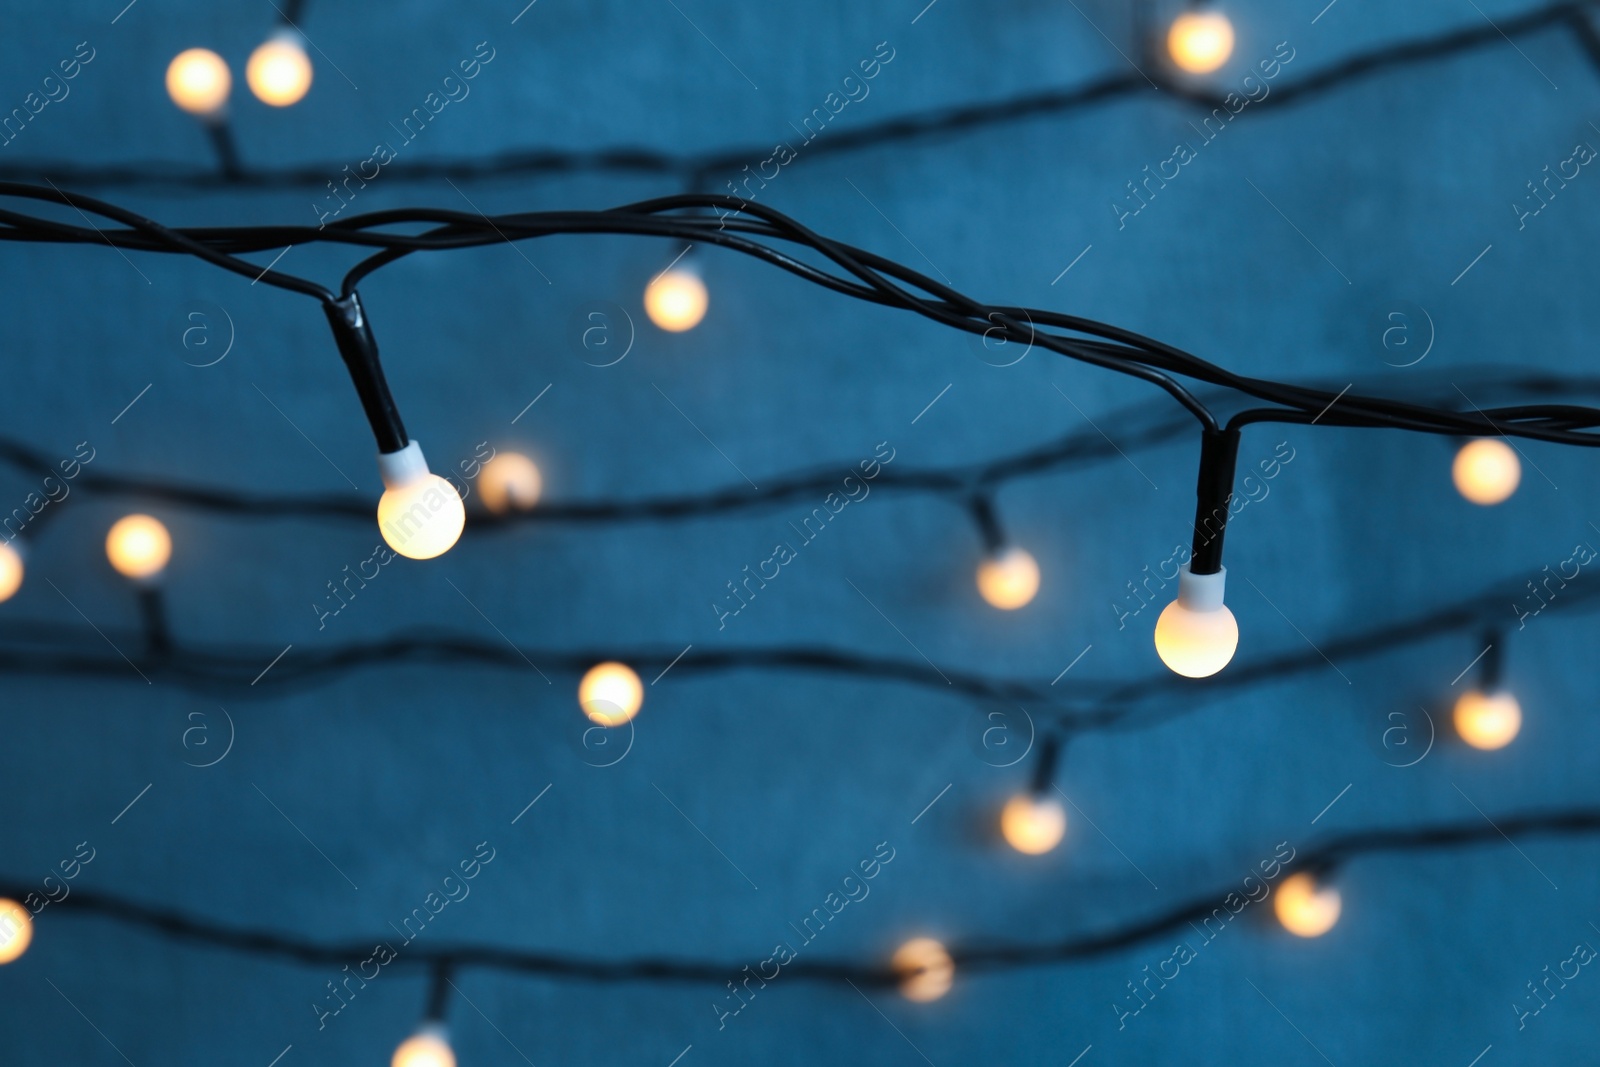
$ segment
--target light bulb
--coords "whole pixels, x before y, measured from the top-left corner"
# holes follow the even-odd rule
[[[529,511],[536,505],[542,490],[542,478],[539,470],[532,460],[523,455],[509,452],[495,454],[481,469],[476,482],[484,504],[494,514],[505,514],[508,510]]]
[[[932,938],[917,938],[907,942],[896,951],[891,961],[891,967],[901,978],[900,988],[903,995],[914,1002],[931,1002],[944,996],[951,988],[954,972],[954,963],[944,945]]]
[[[106,540],[106,550],[109,561],[118,572],[128,578],[138,580],[150,579],[158,575],[169,561],[172,547],[169,532],[160,521],[148,515],[132,514],[118,520],[109,530]]]
[[[465,525],[465,509],[460,495],[447,479],[430,473],[418,442],[413,439],[405,448],[393,453],[379,453],[379,467],[386,489],[379,502],[377,516],[381,534],[391,549],[404,557],[420,560],[435,558],[455,545]]]
[[[10,543],[0,544],[0,603],[10,599],[19,589],[23,581],[25,569],[21,553]]]
[[[1029,604],[1036,596],[1040,582],[1040,570],[1033,556],[1020,547],[1011,546],[987,557],[980,563],[977,573],[977,584],[981,595],[990,605],[1003,610],[1014,610]]]
[[[1488,694],[1470,689],[1459,698],[1454,707],[1454,723],[1459,734],[1468,745],[1481,750],[1497,750],[1509,744],[1519,733],[1523,716],[1518,701],[1509,693],[1502,691]]]
[[[1174,672],[1193,679],[1216,674],[1231,661],[1238,644],[1238,627],[1233,615],[1223,602],[1226,568],[1210,575],[1193,575],[1185,564],[1179,572],[1179,596],[1163,610],[1156,624],[1154,640],[1160,658]]]
[[[590,720],[602,726],[609,727],[620,725],[631,720],[641,708],[644,694],[640,678],[632,669],[619,662],[604,662],[590,669],[581,679],[578,694],[580,706]]]
[[[1473,503],[1486,506],[1501,503],[1514,493],[1520,483],[1521,467],[1516,451],[1500,439],[1482,438],[1468,442],[1458,451],[1452,467],[1452,475],[1456,487],[1463,497]]]
[[[218,115],[226,103],[231,89],[231,74],[225,61],[214,52],[203,48],[193,48],[182,52],[171,61],[166,73],[166,88],[173,102],[184,111],[203,117]]]
[[[33,926],[29,912],[21,905],[11,899],[0,899],[0,965],[7,964],[22,956],[30,944],[33,934]]]
[[[247,82],[253,94],[263,102],[276,107],[290,106],[303,98],[312,84],[313,71],[300,34],[293,30],[285,30],[274,35],[257,47],[248,60],[246,71]]]
[[[666,270],[649,283],[645,292],[644,303],[647,314],[655,325],[670,332],[682,332],[692,329],[702,321],[708,308],[708,290],[697,271],[680,265]]]
[[[1055,798],[1045,795],[1017,794],[1004,805],[1001,816],[1001,831],[1007,842],[1018,851],[1030,855],[1041,855],[1054,849],[1064,837],[1067,825],[1065,808]]]
[[[1277,887],[1274,907],[1278,919],[1289,932],[1303,938],[1319,937],[1329,931],[1337,922],[1340,916],[1342,904],[1338,890],[1331,887],[1319,887],[1310,873],[1301,872],[1288,877]]]
[[[456,1067],[456,1060],[444,1026],[437,1024],[425,1024],[397,1048],[391,1062],[391,1067]]]
[[[1230,57],[1234,46],[1234,30],[1228,18],[1219,12],[1191,12],[1182,13],[1173,23],[1168,34],[1168,46],[1173,62],[1181,69],[1192,74],[1208,74],[1222,67]]]

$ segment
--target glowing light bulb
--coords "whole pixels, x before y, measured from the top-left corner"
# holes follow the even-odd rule
[[[655,325],[670,332],[682,332],[692,329],[702,321],[707,311],[709,299],[707,288],[696,270],[680,265],[668,269],[649,283],[645,292],[644,303],[647,314]]]
[[[248,60],[246,71],[247,82],[253,94],[263,102],[276,107],[290,106],[303,98],[312,84],[313,71],[300,34],[292,30],[286,30],[274,35],[257,47]]]
[[[1274,907],[1278,919],[1289,932],[1304,939],[1322,936],[1335,925],[1340,917],[1342,902],[1338,890],[1331,887],[1319,887],[1310,873],[1301,872],[1286,878],[1277,888]]]
[[[977,584],[981,595],[990,605],[1003,610],[1014,610],[1029,604],[1036,596],[1040,582],[1040,572],[1036,560],[1024,549],[1012,545],[986,558],[980,563],[977,573]]]
[[[401,451],[379,454],[379,467],[386,489],[379,502],[377,516],[381,534],[391,549],[404,557],[420,560],[435,558],[455,545],[465,525],[465,508],[460,495],[447,479],[430,473],[418,442],[413,440]]]
[[[1200,74],[1211,73],[1224,65],[1231,55],[1234,45],[1234,30],[1228,18],[1219,12],[1198,12],[1191,11],[1180,15],[1172,24],[1168,37],[1168,46],[1173,62],[1181,69],[1189,73]]]
[[[504,452],[495,454],[481,469],[476,482],[484,504],[494,514],[505,514],[508,510],[529,511],[536,505],[542,490],[541,473],[531,459],[518,453]]]
[[[1186,677],[1199,678],[1215,674],[1230,662],[1237,648],[1238,628],[1233,615],[1223,602],[1226,568],[1211,575],[1193,575],[1186,564],[1179,572],[1179,597],[1164,609],[1157,622],[1154,638],[1159,657],[1171,670]]]
[[[1520,484],[1521,466],[1516,451],[1500,439],[1483,438],[1470,441],[1459,450],[1453,463],[1452,474],[1455,486],[1464,498],[1473,503],[1486,506],[1498,504],[1509,498]]]
[[[1459,698],[1454,707],[1454,724],[1462,739],[1471,747],[1488,751],[1503,748],[1518,735],[1522,721],[1522,713],[1518,701],[1510,694],[1502,691],[1489,694],[1470,689]]]
[[[163,570],[170,558],[172,545],[170,536],[166,528],[159,520],[145,514],[133,514],[118,520],[109,530],[106,540],[106,550],[109,561],[118,572],[127,578],[141,580],[153,578]]]
[[[597,724],[608,727],[620,725],[631,720],[641,708],[644,694],[640,678],[632,669],[619,662],[604,662],[590,669],[580,681],[578,696],[580,706],[587,717]]]
[[[1064,807],[1054,797],[1019,794],[1010,799],[1003,808],[1001,816],[1001,831],[1007,842],[1018,851],[1030,855],[1041,855],[1054,849],[1063,839],[1068,824]]]
[[[896,951],[891,961],[891,968],[901,976],[900,992],[910,1000],[917,1002],[931,1002],[944,996],[951,989],[954,973],[954,963],[944,945],[932,938],[917,938],[907,942]]]
[[[444,1026],[436,1024],[426,1024],[397,1048],[391,1062],[391,1067],[456,1067],[456,1060]]]
[[[24,564],[21,553],[11,543],[0,544],[0,603],[9,599],[20,589],[24,576]]]
[[[166,88],[173,102],[184,111],[203,117],[218,115],[225,105],[231,90],[231,74],[225,61],[218,54],[203,48],[193,48],[182,52],[171,61],[166,73]]]
[[[27,949],[33,936],[33,928],[30,914],[23,906],[10,899],[0,899],[0,966],[18,959]]]

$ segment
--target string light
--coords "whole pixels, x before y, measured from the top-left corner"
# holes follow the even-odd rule
[[[1230,20],[1219,11],[1189,11],[1181,14],[1174,20],[1168,34],[1168,46],[1172,60],[1181,70],[1193,74],[1208,74],[1222,67],[1231,56],[1234,46],[1234,31]]]
[[[179,53],[171,62],[166,73],[166,86],[169,96],[177,106],[188,113],[206,118],[219,117],[231,93],[232,77],[226,62],[216,53],[204,48],[192,48]]]
[[[256,48],[249,58],[246,69],[246,80],[253,94],[263,102],[276,107],[285,107],[295,104],[305,96],[311,85],[313,77],[312,63],[305,49],[302,34],[287,28],[276,33]]]
[[[21,552],[12,543],[2,543],[0,547],[0,603],[8,600],[20,589],[24,578],[25,568]]]
[[[456,1067],[456,1058],[449,1042],[446,1028],[440,1023],[426,1023],[396,1049],[390,1067]]]
[[[377,515],[380,531],[386,543],[397,553],[410,559],[423,560],[437,557],[455,545],[465,525],[465,508],[460,495],[447,479],[430,473],[418,442],[413,440],[399,452],[379,454],[379,467],[386,489],[379,501]]]
[[[1473,503],[1486,506],[1498,504],[1509,498],[1520,484],[1521,465],[1515,450],[1499,439],[1481,438],[1466,443],[1458,452],[1452,465],[1452,475],[1456,488],[1464,498]]]
[[[579,703],[585,715],[593,722],[608,727],[620,725],[633,719],[642,706],[644,693],[640,678],[630,667],[618,662],[603,662],[590,669],[581,679],[578,692]]]
[[[542,478],[538,466],[527,456],[512,452],[499,452],[482,467],[477,479],[477,487],[485,507],[494,514],[501,515],[513,510],[524,512],[531,510],[537,503],[542,491]]]
[[[161,573],[170,559],[172,547],[170,535],[166,527],[154,517],[144,514],[132,514],[119,519],[108,531],[105,546],[108,559],[113,567],[124,577],[141,581],[153,579]]]
[[[659,328],[674,333],[688,331],[700,324],[707,312],[709,301],[708,290],[696,267],[686,262],[681,261],[657,276],[647,286],[644,297],[644,306],[650,320]]]
[[[21,904],[9,899],[0,899],[0,965],[11,963],[24,954],[31,943],[33,933],[33,926],[30,914]]]
[[[1214,675],[1230,662],[1237,648],[1239,634],[1236,620],[1224,603],[1225,568],[1211,575],[1194,575],[1186,563],[1179,572],[1179,596],[1165,608],[1158,619],[1154,636],[1155,645],[1162,662],[1176,673],[1193,679]]]
[[[1453,717],[1457,732],[1466,743],[1474,748],[1487,751],[1500,749],[1509,744],[1519,733],[1522,721],[1522,714],[1519,702],[1508,692],[1485,693],[1477,690],[1469,690],[1461,695],[1454,706]]]
[[[1042,855],[1055,849],[1063,839],[1067,826],[1067,816],[1064,806],[1053,797],[1030,794],[1017,794],[1010,798],[1001,811],[1001,829],[1006,841],[1017,851],[1030,855]]]
[[[1009,546],[987,556],[980,563],[976,576],[977,586],[984,600],[994,607],[1003,610],[1016,610],[1030,603],[1036,596],[1040,583],[1040,571],[1034,556],[1018,546]]]
[[[1340,917],[1342,902],[1338,890],[1330,886],[1319,886],[1311,873],[1302,871],[1285,878],[1276,889],[1274,906],[1277,917],[1286,930],[1299,937],[1308,938],[1319,937],[1331,930]]]
[[[948,993],[953,983],[955,967],[953,960],[945,946],[937,940],[925,937],[912,939],[901,946],[892,957],[891,968],[900,978],[900,990],[907,999],[923,1003],[938,1000]]]

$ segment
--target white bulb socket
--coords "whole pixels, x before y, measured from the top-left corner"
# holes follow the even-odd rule
[[[1177,603],[1190,611],[1199,612],[1210,612],[1224,607],[1224,600],[1226,567],[1221,568],[1214,574],[1198,575],[1191,573],[1188,564],[1180,569]]]
[[[402,450],[390,453],[378,453],[378,468],[386,489],[402,488],[419,480],[430,473],[427,463],[417,440],[411,440]]]

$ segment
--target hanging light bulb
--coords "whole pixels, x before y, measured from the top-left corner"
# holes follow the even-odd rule
[[[1518,701],[1508,692],[1498,691],[1487,693],[1474,689],[1463,693],[1454,706],[1454,724],[1461,738],[1472,747],[1487,751],[1503,748],[1515,739],[1520,730],[1522,714]]]
[[[917,1002],[930,1002],[941,998],[950,990],[953,981],[954,963],[944,945],[932,938],[917,938],[903,944],[892,957],[891,967],[901,978],[900,990],[907,999]]]
[[[0,547],[0,603],[8,600],[17,592],[23,581],[25,571],[23,557],[17,546],[11,543],[2,543]]]
[[[1217,673],[1231,661],[1238,644],[1238,627],[1233,615],[1223,602],[1226,568],[1219,569],[1215,574],[1194,575],[1187,564],[1179,572],[1179,596],[1164,609],[1157,622],[1154,639],[1159,656],[1170,669],[1183,676],[1194,678],[1206,677]]]
[[[312,82],[312,65],[304,46],[302,35],[296,30],[285,28],[274,34],[254,50],[248,61],[246,71],[247,82],[253,94],[263,102],[276,107],[285,107],[295,104],[305,96]]]
[[[1476,504],[1487,506],[1501,503],[1512,495],[1520,484],[1521,466],[1516,451],[1501,439],[1481,438],[1467,442],[1458,452],[1452,465],[1452,475],[1456,488],[1465,499]]]
[[[1342,903],[1338,890],[1332,887],[1320,887],[1310,873],[1300,872],[1287,877],[1277,888],[1274,907],[1278,919],[1290,933],[1303,938],[1318,937],[1328,932],[1337,922],[1340,916]]]
[[[378,454],[379,467],[386,489],[379,502],[377,515],[381,533],[386,543],[397,553],[408,558],[422,560],[437,557],[455,545],[465,525],[465,508],[460,496],[447,479],[430,473],[418,442],[413,439],[400,451]]]
[[[680,261],[653,279],[645,290],[644,305],[648,316],[657,327],[670,332],[685,332],[699,325],[707,312],[709,299],[707,288],[695,266]]]
[[[1052,796],[1023,793],[1012,796],[1001,811],[1001,829],[1005,840],[1018,851],[1030,855],[1041,855],[1052,851],[1063,839],[1067,825],[1067,816],[1064,806]]]
[[[109,530],[106,540],[106,552],[111,565],[125,577],[137,580],[147,580],[158,576],[169,561],[172,548],[170,534],[160,521],[149,515],[133,514],[118,520]]]
[[[1183,71],[1194,74],[1207,74],[1215,71],[1224,65],[1230,57],[1234,46],[1234,31],[1230,20],[1218,11],[1189,11],[1177,16],[1169,30],[1168,45],[1172,61]]]
[[[396,1049],[390,1067],[456,1067],[456,1059],[449,1042],[446,1028],[440,1023],[426,1023]]]
[[[177,106],[188,113],[203,117],[218,117],[227,102],[231,89],[231,74],[225,61],[216,53],[204,48],[193,48],[182,52],[171,61],[166,73],[166,87],[170,97]]]
[[[0,899],[0,965],[10,963],[22,956],[31,942],[33,934],[33,926],[29,912],[20,904],[10,899]]]
[[[641,708],[644,694],[640,678],[632,669],[619,662],[604,662],[590,669],[580,681],[578,700],[584,713],[591,721],[609,728],[632,720]]]
[[[502,452],[493,456],[482,468],[477,479],[478,489],[485,506],[494,514],[503,514],[510,510],[530,511],[537,503],[542,491],[542,478],[539,470],[531,459],[518,453]]]
[[[985,601],[994,607],[1004,610],[1015,610],[1028,604],[1035,598],[1040,584],[1040,571],[1034,556],[1018,546],[1008,546],[988,555],[979,565],[976,578],[979,591]]]

